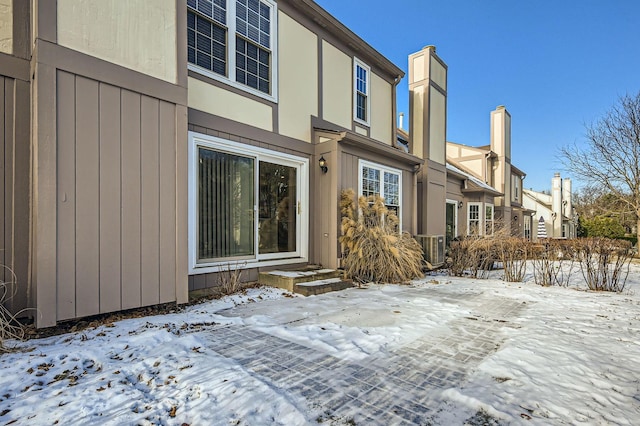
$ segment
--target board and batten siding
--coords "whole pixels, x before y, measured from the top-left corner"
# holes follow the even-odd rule
[[[61,320],[174,301],[176,296],[176,108],[174,104],[98,81],[57,70],[57,237],[57,320]]]
[[[29,131],[29,83],[21,80],[0,76],[0,148],[0,167],[2,171],[0,175],[0,213],[2,226],[0,226],[0,280],[14,283],[8,290],[17,293],[6,301],[6,307],[14,313],[28,307],[29,207],[29,176],[30,164]]]

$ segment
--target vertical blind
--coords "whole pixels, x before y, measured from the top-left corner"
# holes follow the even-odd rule
[[[254,210],[255,200],[255,174],[254,159],[200,147],[199,152],[198,201],[198,261],[205,261],[226,258],[254,256],[255,252],[254,238],[255,228]]]

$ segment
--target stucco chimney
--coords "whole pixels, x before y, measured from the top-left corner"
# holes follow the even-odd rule
[[[563,211],[562,204],[563,197],[562,196],[562,180],[559,173],[555,173],[552,182],[552,197],[553,231],[553,237],[562,237],[562,215]]]
[[[495,168],[491,177],[487,176],[493,184],[495,188],[504,193],[504,197],[496,197],[495,202],[496,206],[503,206],[507,208],[504,211],[505,217],[511,217],[511,212],[510,208],[511,202],[511,165],[510,161],[511,151],[511,116],[504,105],[498,105],[495,110],[491,112],[490,135],[490,149],[497,154],[497,159],[495,159]]]
[[[410,149],[413,154],[426,160],[417,177],[418,195],[418,232],[422,234],[435,235],[445,235],[444,207],[446,203],[445,187],[446,183],[446,127],[447,91],[447,65],[437,56],[435,46],[426,46],[421,50],[409,56],[409,83],[410,119],[409,123]]]

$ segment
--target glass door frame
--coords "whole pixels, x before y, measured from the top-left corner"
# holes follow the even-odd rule
[[[188,230],[189,274],[216,272],[230,268],[249,268],[282,264],[307,262],[309,247],[309,159],[236,142],[221,138],[190,131],[188,135],[189,172],[188,181],[188,215],[189,219]],[[198,151],[200,147],[232,154],[254,158],[254,239],[255,255],[248,258],[217,259],[209,262],[199,262],[197,258],[197,219],[198,211],[197,196],[199,155]],[[292,252],[269,253],[259,254],[259,237],[258,233],[259,215],[258,207],[259,197],[259,165],[261,161],[292,167],[296,169],[296,250]]]

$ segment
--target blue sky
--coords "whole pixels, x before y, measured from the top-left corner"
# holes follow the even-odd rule
[[[407,56],[427,45],[435,45],[439,56],[447,63],[449,72],[447,140],[470,145],[485,145],[489,143],[489,113],[499,105],[505,105],[512,116],[512,163],[527,173],[525,187],[537,190],[550,189],[552,174],[562,169],[556,158],[559,146],[584,142],[585,125],[599,118],[625,93],[636,95],[640,89],[640,0],[548,0],[526,1],[488,0],[399,0],[394,2],[379,0],[315,0],[325,9],[407,73]],[[408,113],[408,85],[406,76],[398,87],[398,111]]]

